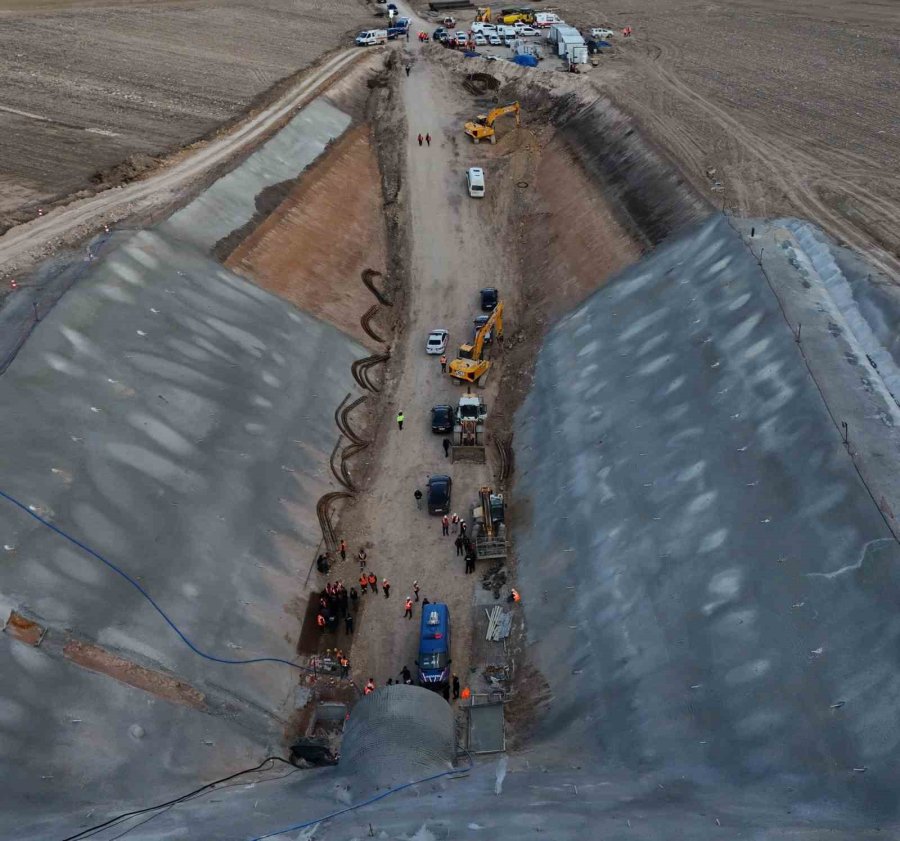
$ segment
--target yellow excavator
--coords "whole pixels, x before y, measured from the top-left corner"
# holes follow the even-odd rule
[[[480,22],[489,23],[491,20],[491,11],[490,7],[478,7],[476,13],[475,22]]]
[[[530,25],[534,23],[535,18],[533,12],[526,10],[505,10],[496,17],[496,22],[506,25],[511,25],[520,22]]]
[[[457,358],[451,362],[448,369],[451,377],[460,381],[468,383],[478,383],[487,373],[490,367],[490,362],[482,358],[486,336],[494,330],[498,342],[502,342],[503,324],[502,318],[503,312],[503,301],[498,301],[497,305],[489,318],[476,333],[473,344],[464,344],[460,346]]]
[[[491,143],[496,143],[496,137],[494,123],[498,118],[507,114],[515,113],[516,127],[520,127],[520,106],[518,102],[514,103],[491,110],[487,115],[478,115],[474,121],[466,122],[464,128],[466,134],[472,138],[474,143],[478,143],[483,139],[489,139]]]

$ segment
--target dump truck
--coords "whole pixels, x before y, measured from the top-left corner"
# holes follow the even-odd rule
[[[469,392],[461,397],[455,415],[454,433],[451,449],[451,462],[466,461],[482,464],[486,462],[486,454],[483,433],[483,425],[487,416],[487,409],[482,398]]]
[[[489,139],[491,143],[496,143],[496,135],[493,123],[500,117],[511,113],[515,114],[516,127],[520,127],[520,106],[517,101],[508,105],[493,109],[486,115],[478,115],[474,121],[466,122],[464,128],[466,134],[471,137],[474,143],[478,143],[483,139]]]
[[[478,497],[472,508],[472,515],[476,558],[480,560],[506,559],[508,550],[506,532],[504,499],[502,494],[495,493],[491,487],[484,486],[479,489]]]
[[[478,383],[482,388],[486,383],[486,376],[490,367],[490,361],[483,359],[485,338],[492,330],[496,330],[497,341],[502,341],[503,325],[502,319],[504,306],[502,301],[499,301],[490,316],[477,332],[472,344],[464,344],[459,347],[458,356],[448,365],[448,373],[455,380],[471,384]]]

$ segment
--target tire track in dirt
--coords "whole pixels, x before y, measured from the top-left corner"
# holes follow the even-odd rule
[[[875,163],[860,155],[830,152],[832,175],[822,175],[822,157],[805,151],[794,138],[763,138],[685,82],[663,64],[668,55],[665,46],[655,45],[641,62],[648,73],[670,94],[699,111],[734,142],[739,162],[730,166],[739,170],[741,159],[749,158],[770,172],[783,187],[785,195],[798,214],[814,220],[833,236],[868,254],[871,261],[888,274],[900,277],[900,259],[875,240],[879,227],[887,228],[890,220],[900,217],[900,205],[859,186],[857,182],[833,173],[846,159],[875,168]],[[660,129],[673,152],[697,172],[703,172],[701,158],[705,156],[689,133],[681,127],[680,121],[665,119],[642,109],[641,119]],[[760,212],[758,196],[738,177],[728,182],[728,198],[735,200],[735,210],[742,213]],[[822,200],[813,185],[831,187],[836,193],[848,196],[856,205],[861,217],[859,222],[849,219]]]

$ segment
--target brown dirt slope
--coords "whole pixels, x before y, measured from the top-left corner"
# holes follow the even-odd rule
[[[363,0],[338,0],[327,5],[317,0],[215,0],[199,2],[133,4],[127,0],[102,4],[49,2],[34,4],[0,0],[0,76],[4,81],[0,107],[0,228],[26,217],[35,204],[88,187],[91,176],[135,155],[155,156],[199,138],[247,109],[261,93],[345,42],[347,34],[373,20]]]
[[[328,321],[370,347],[379,345],[361,329],[360,317],[377,301],[361,280],[361,272],[367,268],[383,271],[386,249],[377,160],[368,128],[361,125],[352,129],[305,175],[274,212],[228,258],[226,265],[302,309]],[[378,333],[388,339],[387,330]]]

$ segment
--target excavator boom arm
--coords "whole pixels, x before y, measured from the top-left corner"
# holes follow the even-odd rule
[[[515,113],[517,126],[520,125],[520,119],[519,115],[520,111],[520,106],[518,102],[516,102],[509,105],[494,109],[490,111],[485,120],[485,125],[491,127],[497,118],[510,113]]]
[[[471,358],[474,360],[481,360],[485,338],[496,325],[497,332],[498,336],[502,335],[502,324],[503,302],[499,301],[491,315],[482,327],[478,331],[475,337]]]

